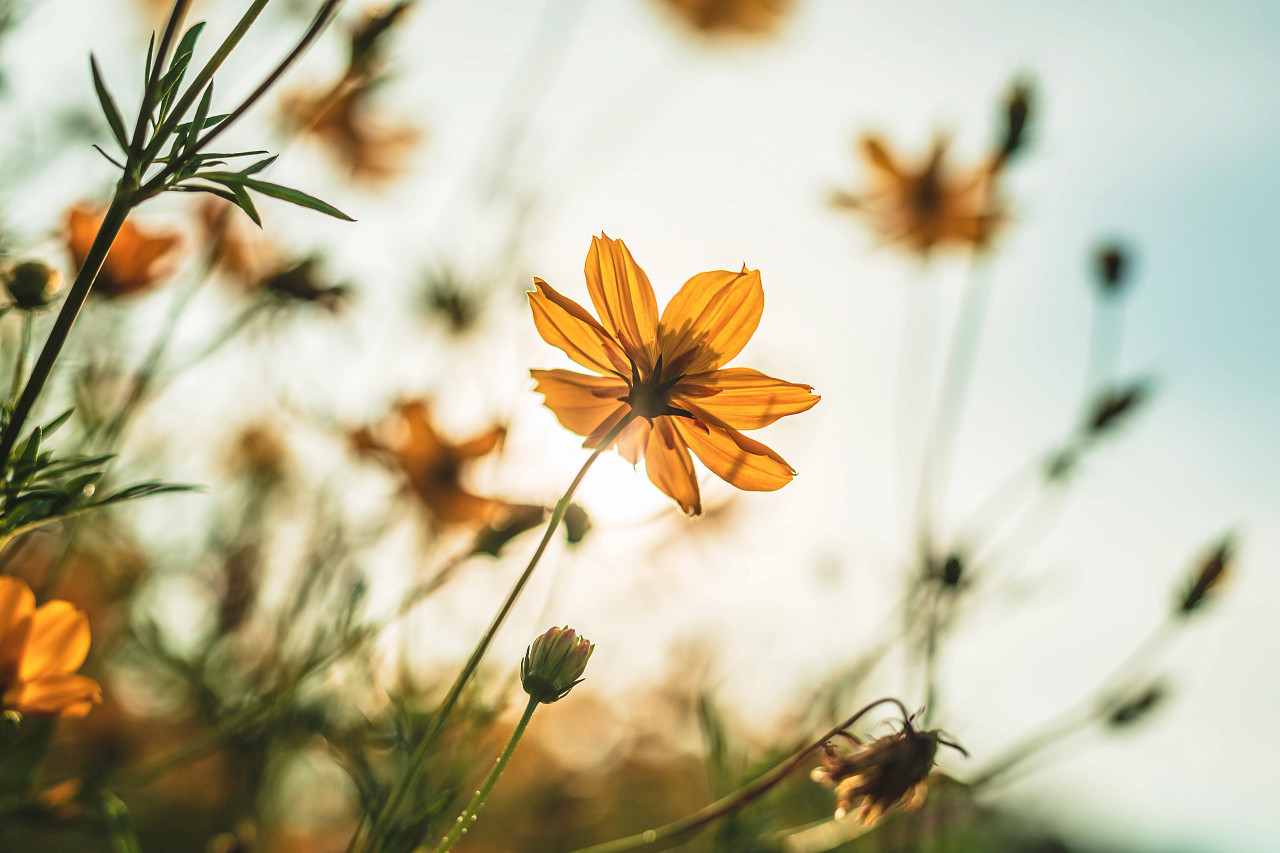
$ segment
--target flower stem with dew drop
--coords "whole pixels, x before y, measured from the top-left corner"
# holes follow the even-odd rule
[[[443,729],[444,724],[465,687],[477,670],[494,638],[526,585],[566,512],[573,497],[589,469],[605,449],[609,448],[627,426],[638,416],[629,411],[595,448],[554,508],[543,536],[527,566],[514,585],[485,633],[477,644],[440,706],[432,716],[430,725],[412,754],[403,774],[392,790],[385,804],[373,819],[367,834],[362,834],[363,825],[358,826],[347,852],[376,853],[382,848],[387,830],[423,767],[432,747]]]
[[[452,848],[476,819],[478,812],[490,794],[514,751],[528,724],[535,710],[540,703],[538,699],[531,696],[524,712],[517,726],[490,773],[448,833],[435,848],[434,853],[444,853]]]

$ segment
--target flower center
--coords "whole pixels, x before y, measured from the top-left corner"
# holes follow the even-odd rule
[[[629,393],[625,396],[617,399],[628,404],[638,416],[650,420],[657,417],[668,416],[692,417],[691,413],[670,405],[670,390],[684,377],[680,374],[664,379],[663,374],[662,356],[659,355],[650,376],[642,377],[638,366],[632,361],[632,376]]]

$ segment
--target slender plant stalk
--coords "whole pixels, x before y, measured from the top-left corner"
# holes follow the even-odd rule
[[[34,311],[24,311],[22,334],[20,344],[16,355],[10,397],[16,397],[21,389],[27,361],[31,344]]]
[[[816,750],[854,724],[860,718],[881,704],[892,703],[897,705],[905,718],[910,716],[903,704],[895,698],[885,697],[868,704],[819,739],[802,748],[768,772],[747,785],[686,817],[655,829],[651,829],[620,839],[580,849],[573,853],[623,853],[634,850],[663,850],[682,843],[718,820],[741,809],[765,794],[785,779]]]
[[[136,188],[127,174],[121,180],[96,236],[57,316],[55,322],[17,402],[11,418],[0,439],[0,470],[7,471],[8,461],[26,420],[45,385],[75,321],[106,258],[108,252],[135,201]]]
[[[1174,620],[1166,619],[1143,640],[1089,697],[1056,717],[1038,731],[1010,747],[990,762],[968,783],[974,787],[985,786],[1069,735],[1087,726],[1114,710],[1118,693],[1135,674],[1135,670],[1155,659],[1166,649],[1173,638],[1177,624]]]
[[[453,847],[475,820],[478,812],[491,793],[539,704],[539,699],[531,697],[517,726],[491,771],[448,833],[434,849],[434,853],[445,853]]]
[[[362,839],[359,826],[348,848],[349,852],[375,853],[382,848],[386,833],[412,785],[420,774],[434,744],[464,689],[476,672],[494,638],[506,619],[531,576],[565,514],[574,494],[595,461],[636,417],[634,411],[629,413],[600,441],[554,508],[543,536],[527,566],[514,585],[483,636],[475,647],[441,704],[432,716],[429,727],[416,747],[403,774],[391,791],[385,804],[374,818],[367,835]]]

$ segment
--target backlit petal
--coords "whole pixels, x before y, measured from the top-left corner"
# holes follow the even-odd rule
[[[774,491],[789,483],[794,475],[794,470],[775,451],[735,430],[684,418],[672,418],[675,428],[688,446],[710,470],[735,487],[751,491]]]
[[[677,502],[685,513],[698,516],[702,511],[699,488],[695,471],[688,448],[673,427],[673,418],[663,417],[655,420],[649,436],[645,453],[646,472],[654,485]]]
[[[627,355],[644,371],[650,370],[657,355],[657,338],[658,312],[654,291],[645,273],[636,263],[624,243],[603,235],[594,238],[585,263],[585,274],[588,290],[602,326],[620,342]]]
[[[31,631],[19,667],[19,679],[24,682],[72,673],[83,663],[90,647],[90,632],[87,617],[67,601],[56,600],[48,602],[34,612],[31,622]]]
[[[664,363],[664,375],[698,373],[717,368],[738,354],[754,333],[762,315],[764,300],[759,272],[744,269],[740,272],[718,271],[700,273],[689,279],[665,308],[659,324],[659,340]]]
[[[648,421],[642,418],[634,421],[626,427],[620,435],[615,446],[618,453],[630,462],[634,467],[643,457],[650,437],[651,427]]]
[[[811,393],[811,386],[781,381],[749,368],[730,368],[686,377],[673,387],[674,405],[688,410],[697,416],[708,415],[734,429],[749,430],[764,427],[784,416],[806,411],[816,404],[820,397]]]
[[[528,292],[535,325],[544,340],[561,349],[577,363],[602,375],[615,374],[628,378],[631,373],[630,363],[619,344],[588,312],[575,302],[561,295],[540,279],[535,279],[536,290]]]
[[[627,395],[627,385],[619,379],[611,377],[597,377],[560,369],[548,370],[532,370],[531,374],[537,383],[535,390],[544,396],[546,406],[554,413],[561,424],[575,433],[585,436],[591,435],[620,405],[617,398]]]
[[[87,677],[75,674],[63,674],[18,684],[6,691],[3,697],[3,706],[27,714],[69,717],[81,717],[87,714],[94,703],[101,702],[101,689],[97,682]]]

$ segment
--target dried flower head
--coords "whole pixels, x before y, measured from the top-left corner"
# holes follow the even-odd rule
[[[61,275],[42,261],[36,260],[26,260],[13,265],[4,276],[4,283],[15,306],[21,310],[32,311],[43,308],[51,302],[59,289],[61,282]]]
[[[98,682],[76,673],[87,655],[90,644],[90,630],[85,614],[66,601],[54,600],[36,608],[34,595],[28,585],[11,576],[0,576],[0,709],[39,716],[80,717],[88,713],[93,704],[103,701]]]
[[[90,292],[100,297],[112,299],[136,295],[153,290],[172,270],[182,238],[173,231],[147,232],[127,220],[120,229]],[[84,263],[106,212],[82,203],[68,213],[66,243],[78,270]]]
[[[264,278],[261,285],[265,292],[283,301],[313,303],[332,313],[338,313],[350,298],[350,288],[345,285],[320,284],[320,260],[312,256]]]
[[[578,636],[574,630],[568,626],[564,628],[553,627],[537,638],[527,650],[520,667],[521,682],[526,692],[533,698],[544,704],[549,704],[559,700],[569,693],[571,689],[583,680],[582,676],[595,647],[586,638]]]
[[[1211,595],[1220,584],[1227,573],[1234,555],[1234,537],[1228,534],[1219,543],[1203,560],[1191,583],[1181,597],[1178,606],[1178,613],[1184,615],[1189,614],[1199,608]]]
[[[860,213],[887,244],[900,244],[925,257],[935,248],[953,246],[978,249],[986,248],[1007,217],[994,191],[1000,161],[994,160],[967,171],[953,173],[946,165],[947,140],[940,138],[929,157],[916,168],[904,166],[879,137],[867,134],[861,141],[860,151],[869,173],[868,189],[861,194],[835,193],[831,201],[835,207]]]
[[[402,23],[412,4],[411,0],[401,0],[387,7],[367,11],[351,31],[348,76],[361,75],[369,76],[377,74],[383,64],[387,38],[397,25]]]
[[[357,451],[373,456],[402,472],[413,492],[435,519],[446,525],[456,524],[480,526],[494,522],[507,511],[508,505],[502,501],[474,495],[462,486],[460,481],[469,463],[497,451],[505,437],[505,427],[494,427],[466,441],[454,444],[442,437],[432,422],[429,406],[424,400],[400,402],[391,418],[374,430],[361,429],[351,433],[351,440]]]
[[[794,4],[789,0],[662,0],[663,5],[696,30],[707,35],[769,35],[775,32]]]
[[[625,417],[635,417],[613,444],[632,465],[644,459],[650,481],[693,516],[702,512],[701,495],[690,451],[723,480],[745,491],[774,491],[789,483],[796,472],[777,452],[740,432],[765,427],[782,417],[808,410],[819,401],[810,386],[782,381],[748,368],[723,368],[748,342],[763,315],[763,291],[758,270],[701,272],[688,280],[659,316],[653,287],[622,241],[602,236],[592,240],[585,267],[588,290],[600,320],[538,278],[528,295],[536,327],[545,340],[600,377],[560,369],[531,371],[537,390],[563,426],[587,438],[585,446],[595,449]]]
[[[915,729],[909,720],[903,720],[903,728],[865,744],[849,734],[844,735],[854,748],[842,747],[829,740],[823,747],[822,765],[812,771],[811,778],[834,789],[836,794],[836,818],[840,819],[856,810],[858,821],[869,828],[893,808],[910,811],[922,806],[927,790],[927,780],[934,765],[939,745],[946,745],[964,752],[958,745],[944,739],[939,731],[923,731]]]

